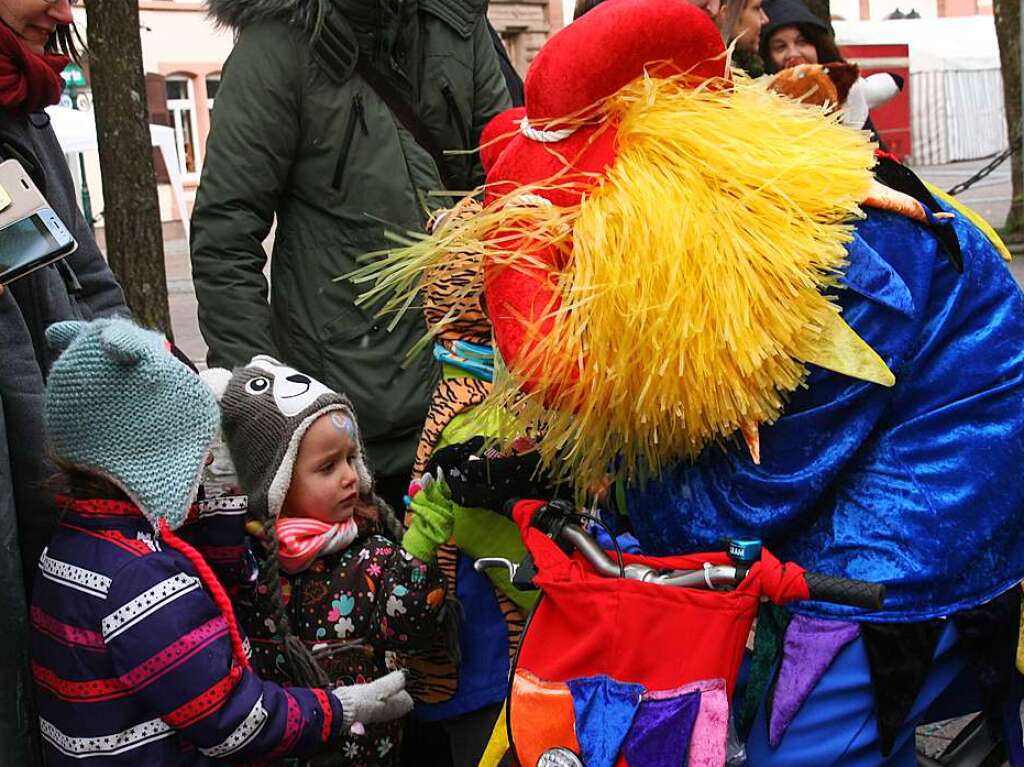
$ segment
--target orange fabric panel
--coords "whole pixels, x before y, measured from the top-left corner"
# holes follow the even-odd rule
[[[514,753],[521,767],[535,767],[542,754],[548,749],[561,746],[578,754],[580,750],[575,733],[575,721],[572,695],[565,683],[547,682],[522,669],[517,669],[512,686],[509,707],[509,717]]]

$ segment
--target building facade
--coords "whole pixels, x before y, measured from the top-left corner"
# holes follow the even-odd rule
[[[852,21],[875,21],[889,19],[895,15],[904,17],[911,15],[925,19],[972,16],[991,16],[993,12],[993,0],[831,0],[830,5],[834,18]]]

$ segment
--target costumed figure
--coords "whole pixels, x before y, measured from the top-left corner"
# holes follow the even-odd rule
[[[1012,636],[1019,609],[1017,583],[1024,574],[1024,487],[1011,479],[1024,456],[1024,300],[991,241],[960,213],[928,192],[922,183],[823,107],[801,104],[771,91],[768,83],[731,75],[718,32],[699,10],[674,0],[609,0],[554,36],[535,59],[526,82],[526,111],[488,172],[483,210],[405,248],[410,259],[468,251],[484,258],[486,304],[503,366],[482,409],[497,408],[516,416],[519,432],[542,434],[536,445],[549,471],[570,476],[579,489],[610,472],[622,486],[623,512],[644,553],[660,555],[715,549],[724,536],[757,537],[780,556],[818,572],[886,584],[886,606],[876,612],[803,601],[787,612],[764,610],[747,692],[755,722],[743,721],[751,764],[900,764],[913,762],[913,725],[967,667],[983,681],[981,702],[994,719],[1012,707]],[[398,281],[393,307],[411,300],[415,280]]]

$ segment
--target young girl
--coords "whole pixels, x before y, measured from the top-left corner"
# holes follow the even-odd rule
[[[255,532],[262,550],[260,580],[255,594],[242,605],[247,624],[254,638],[254,664],[267,677],[293,685],[353,684],[371,680],[387,672],[391,650],[414,651],[428,644],[444,617],[445,588],[432,563],[436,548],[451,535],[452,521],[446,510],[422,517],[405,535],[388,507],[374,494],[355,418],[348,399],[315,380],[262,355],[232,374],[222,370],[207,375],[220,378],[225,435],[243,491],[248,494]],[[398,765],[401,729],[398,721],[349,732],[340,746],[342,764]]]
[[[217,402],[201,380],[165,349],[163,338],[121,319],[57,323],[46,331],[50,346],[63,351],[49,374],[45,407],[49,446],[58,464],[64,466],[79,497],[63,499],[64,513],[58,531],[41,556],[31,610],[32,667],[46,764],[53,766],[79,764],[88,757],[104,765],[210,765],[309,754],[357,722],[373,722],[399,718],[412,707],[400,673],[366,685],[336,689],[283,688],[254,674],[226,590],[203,556],[175,532],[187,525],[194,540],[209,523],[220,526],[211,541],[222,552],[233,547],[224,531],[235,520],[236,544],[245,540],[237,503],[192,505],[219,420]]]

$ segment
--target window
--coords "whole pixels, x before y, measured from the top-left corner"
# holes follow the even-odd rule
[[[198,129],[196,119],[194,84],[191,78],[183,75],[172,75],[166,79],[167,109],[170,114],[175,133],[179,163],[183,175],[197,174],[199,166]]]
[[[205,82],[207,100],[211,121],[213,112],[215,98],[219,88],[220,82],[220,73],[207,75]]]

